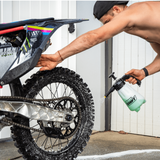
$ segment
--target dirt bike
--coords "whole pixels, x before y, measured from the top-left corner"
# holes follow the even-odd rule
[[[25,160],[71,160],[77,157],[78,154],[82,152],[88,141],[92,132],[94,117],[94,104],[91,92],[87,85],[78,74],[73,71],[66,68],[57,67],[52,70],[44,71],[39,71],[26,80],[25,84],[22,84],[20,78],[35,67],[42,53],[45,52],[51,43],[50,38],[57,29],[63,25],[68,24],[69,28],[68,29],[71,34],[74,30],[74,23],[85,21],[85,19],[61,19],[47,18],[45,19],[32,19],[10,23],[4,24],[0,24],[0,88],[8,84],[10,88],[11,96],[0,96],[0,129],[6,126],[11,126],[12,137],[19,152]]]

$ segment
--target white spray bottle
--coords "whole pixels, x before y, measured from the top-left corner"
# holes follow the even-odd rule
[[[112,78],[117,81],[114,84],[105,96],[106,97],[116,89],[118,93],[122,99],[131,111],[135,111],[137,112],[139,111],[142,104],[146,102],[146,101],[142,95],[141,95],[137,92],[131,87],[127,84],[126,85],[125,80],[130,78],[131,77],[136,78],[130,75],[125,75],[121,78],[117,80],[116,79],[115,75],[114,77],[114,72],[110,74],[109,77],[109,78],[113,77]],[[136,79],[137,81],[137,85],[141,86],[141,81],[137,79]]]

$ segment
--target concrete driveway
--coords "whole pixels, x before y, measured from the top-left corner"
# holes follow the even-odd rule
[[[90,140],[87,146],[84,151],[77,159],[78,160],[160,160],[160,138],[150,137],[131,134],[121,134],[117,132],[99,132],[92,135]]]
[[[88,144],[82,153],[78,156],[76,160],[160,160],[160,138],[144,136],[137,135],[131,134],[121,134],[117,132],[113,132],[109,131],[111,132],[93,132]],[[6,141],[4,142],[0,142],[0,160],[23,160],[23,159],[19,153],[18,153],[13,141]]]

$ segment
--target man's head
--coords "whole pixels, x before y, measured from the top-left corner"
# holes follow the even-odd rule
[[[101,22],[105,24],[106,23],[110,21],[113,17],[119,13],[124,10],[128,2],[129,1],[96,1],[95,5],[94,6],[93,13],[95,17],[96,18],[101,21]]]

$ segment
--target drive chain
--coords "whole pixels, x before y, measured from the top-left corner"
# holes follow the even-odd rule
[[[1,121],[6,122],[8,124],[13,125],[26,129],[32,130],[38,132],[44,133],[43,130],[36,129],[32,127],[25,126],[14,122],[9,119],[10,118],[5,117],[1,119]]]

